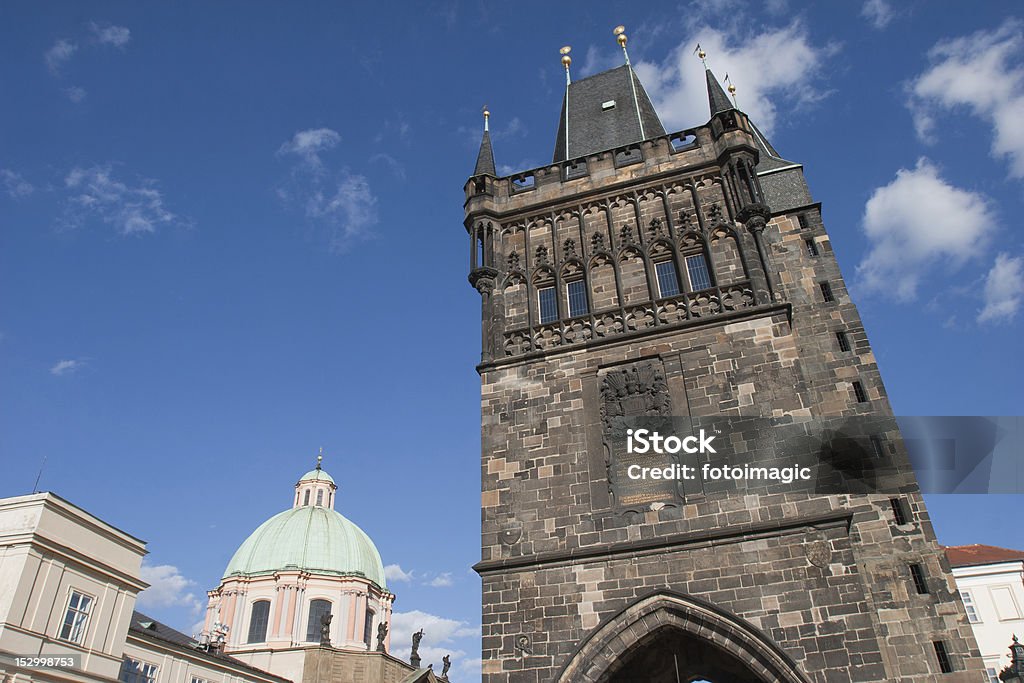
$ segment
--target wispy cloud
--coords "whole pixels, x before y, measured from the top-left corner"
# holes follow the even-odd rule
[[[865,205],[863,227],[871,247],[856,269],[861,282],[868,291],[884,292],[903,302],[915,300],[920,282],[935,266],[942,264],[949,270],[959,269],[967,261],[983,255],[997,224],[990,201],[982,194],[957,187],[942,178],[938,168],[926,158],[920,158],[913,169],[901,168],[891,182],[875,190]]]
[[[137,604],[143,608],[187,607],[193,619],[205,608],[205,604],[195,593],[196,582],[189,579],[182,575],[178,568],[172,565],[150,565],[144,562],[140,570],[141,579],[151,585],[138,595]]]
[[[405,582],[409,583],[413,578],[414,571],[404,571],[400,565],[396,564],[391,564],[384,567],[385,578],[389,581]]]
[[[930,67],[909,83],[910,103],[918,136],[926,142],[936,142],[939,113],[963,109],[981,120],[993,133],[991,152],[994,157],[1006,159],[1010,165],[1010,177],[1024,178],[1024,127],[1020,123],[1020,114],[1024,109],[1024,23],[1016,19],[1009,19],[993,31],[979,31],[967,36],[939,42],[928,53]]]
[[[382,162],[398,180],[406,180],[406,174],[404,165],[392,156],[385,153],[376,153],[369,158],[370,162]]]
[[[866,0],[863,5],[861,11],[861,16],[865,18],[874,28],[881,30],[887,27],[894,17],[894,10],[887,0]]]
[[[52,366],[49,371],[51,375],[58,376],[63,376],[72,374],[80,370],[85,365],[85,361],[81,359],[62,359]]]
[[[89,28],[95,41],[102,45],[108,45],[119,48],[123,48],[131,40],[131,32],[127,27],[114,25],[106,23],[89,22]]]
[[[448,572],[444,572],[436,576],[428,582],[428,585],[432,587],[451,587],[454,583],[452,573]]]
[[[78,49],[77,44],[64,39],[58,39],[44,54],[44,60],[48,68],[53,75],[59,75],[62,67],[74,54]]]
[[[411,635],[422,628],[425,634],[419,651],[424,664],[434,664],[435,671],[439,672],[444,654],[450,654],[454,665],[464,672],[466,680],[479,680],[479,659],[466,657],[467,650],[475,653],[479,651],[480,628],[465,621],[446,618],[416,610],[408,612],[396,612],[392,614],[391,631],[391,646],[394,653],[405,653],[411,642]]]
[[[81,225],[91,216],[95,216],[124,235],[138,235],[154,233],[159,227],[184,223],[181,218],[165,208],[163,194],[158,190],[156,180],[142,178],[134,186],[115,178],[110,166],[94,166],[90,168],[76,167],[69,172],[64,180],[65,189],[68,193],[65,210],[65,223],[73,228]]]
[[[356,241],[368,236],[371,228],[377,221],[376,199],[365,176],[353,172],[346,167],[331,168],[325,162],[323,154],[335,149],[341,142],[341,134],[329,128],[300,130],[278,148],[278,157],[294,159],[288,181],[277,188],[277,195],[285,204],[301,206],[308,219],[327,231],[330,250],[337,252],[344,252]]]
[[[8,196],[14,199],[19,199],[27,197],[33,193],[35,189],[33,185],[27,181],[19,174],[9,169],[0,169],[0,184]]]
[[[983,306],[977,317],[979,323],[997,323],[1011,321],[1020,309],[1024,287],[1024,257],[1011,257],[1005,253],[998,253],[993,266],[986,276],[984,290]]]
[[[694,26],[661,63],[645,61],[636,64],[636,69],[664,123],[672,130],[703,124],[710,116],[704,70],[692,51],[699,42],[708,54],[709,64],[721,80],[727,73],[738,89],[738,107],[751,116],[758,126],[768,135],[775,129],[780,105],[790,110],[811,104],[829,94],[821,85],[826,65],[839,48],[836,44],[816,45],[801,21],[795,20],[780,28],[753,30],[736,26],[722,30],[701,24]]]
[[[64,92],[70,101],[77,104],[85,100],[88,92],[83,88],[79,86],[72,86],[64,89]]]

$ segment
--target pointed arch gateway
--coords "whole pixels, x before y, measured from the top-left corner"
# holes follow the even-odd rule
[[[616,615],[607,619],[582,643],[556,679],[558,683],[625,683],[635,681],[654,683],[687,683],[706,680],[715,683],[810,683],[810,679],[800,673],[794,661],[756,626],[711,604],[693,597],[667,591],[662,591],[640,599]]]

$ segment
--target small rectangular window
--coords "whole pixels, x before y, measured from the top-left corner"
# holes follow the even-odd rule
[[[893,513],[895,525],[902,525],[908,523],[909,517],[903,500],[897,497],[895,497],[890,499],[890,505]]]
[[[953,671],[952,663],[946,648],[944,641],[934,641],[933,645],[941,673],[949,673]]]
[[[816,242],[812,239],[806,239],[805,242],[807,252],[810,257],[815,257],[819,256],[819,251]]]
[[[852,383],[856,401],[859,403],[864,403],[868,401],[865,391],[861,382],[859,381],[855,381]]]
[[[969,623],[978,623],[981,621],[978,615],[976,607],[971,593],[966,591],[961,591],[961,597],[968,619]]]
[[[840,352],[849,352],[851,349],[848,338],[845,332],[841,331],[836,331],[836,337]]]
[[[928,594],[929,590],[925,578],[924,571],[921,565],[916,563],[908,565],[917,594]]]
[[[807,215],[803,213],[798,215],[798,220],[799,226],[801,230],[807,230],[810,226],[809,221]]]
[[[555,321],[558,317],[557,312],[556,293],[554,287],[551,286],[547,287],[543,287],[538,290],[539,310],[539,320],[541,324],[545,324]]]
[[[93,603],[93,598],[72,589],[69,599],[64,618],[58,635],[59,639],[78,644],[83,641]]]
[[[873,456],[878,459],[884,459],[885,455],[884,445],[881,437],[872,434],[869,438],[871,444]]]
[[[823,299],[826,302],[832,302],[835,300],[830,283],[826,282],[821,282],[819,284]]]
[[[655,265],[660,298],[674,296],[680,294],[679,282],[674,263],[671,261],[663,261]]]
[[[691,285],[691,291],[699,291],[707,289],[712,286],[710,277],[705,258],[703,254],[695,254],[685,258],[686,265]]]
[[[120,683],[155,683],[157,676],[157,666],[140,661],[127,656],[123,661],[119,677]]]
[[[1000,683],[997,672],[995,668],[986,668],[986,674],[988,677],[990,683]]]
[[[584,315],[588,313],[588,308],[586,292],[586,283],[582,279],[567,283],[567,297],[570,317],[575,317]]]

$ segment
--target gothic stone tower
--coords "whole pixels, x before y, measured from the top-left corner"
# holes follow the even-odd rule
[[[638,78],[628,64],[567,85],[552,164],[506,177],[497,176],[489,133],[485,133],[474,174],[465,186],[465,223],[471,242],[470,281],[482,297],[482,561],[475,567],[483,581],[483,678],[489,683],[607,681],[787,681],[982,681],[982,668],[963,608],[913,479],[894,494],[800,494],[782,485],[745,493],[639,487],[625,480],[607,445],[611,416],[640,412],[689,416],[892,416],[884,388],[857,310],[851,301],[800,164],[784,160],[707,71],[711,119],[697,128],[667,134]],[[898,439],[872,441],[874,447],[896,453],[903,448]]]

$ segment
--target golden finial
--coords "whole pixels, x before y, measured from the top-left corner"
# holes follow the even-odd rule
[[[565,69],[566,75],[566,84],[569,85],[571,81],[570,76],[570,65],[572,60],[569,54],[571,51],[571,46],[566,45],[560,49],[561,61]]]
[[[737,88],[735,86],[731,81],[728,73],[726,73],[724,79],[728,84],[727,89],[732,98],[734,102],[734,107],[737,104],[736,97]]]
[[[627,37],[625,34],[625,27],[622,25],[617,25],[613,30],[613,34],[617,37],[617,41],[620,46],[621,47],[625,48],[627,41]]]
[[[323,457],[323,449],[321,446],[319,449],[319,453],[317,457],[317,462],[316,469],[319,470],[321,469]]]
[[[702,62],[706,68],[707,67],[706,62],[706,58],[707,54],[701,47],[699,43],[698,43],[695,48],[694,52],[699,58]]]
[[[489,130],[489,119],[490,113],[487,105],[485,104],[482,109],[484,120],[484,130],[485,132]]]

